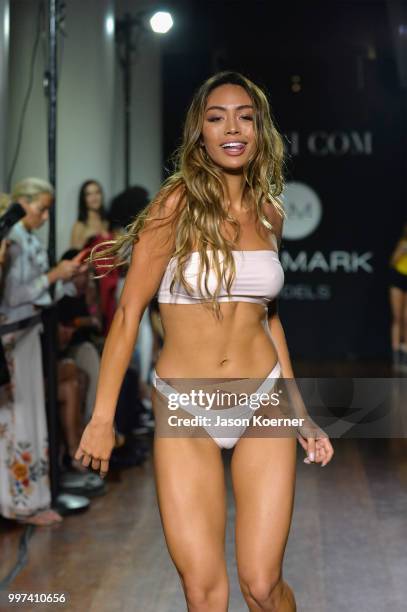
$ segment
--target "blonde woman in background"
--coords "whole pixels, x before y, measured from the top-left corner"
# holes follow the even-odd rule
[[[0,406],[0,514],[7,518],[42,526],[60,522],[63,518],[52,509],[49,476],[48,436],[45,407],[44,386],[40,336],[42,323],[38,322],[28,328],[11,331],[1,337],[11,377],[10,392],[3,400]],[[55,300],[66,293],[74,295],[76,291],[70,280],[83,266],[71,261],[63,261],[49,270],[47,251],[34,232],[47,221],[54,196],[53,187],[46,181],[36,178],[28,178],[15,185],[12,194],[12,201],[21,203],[27,215],[14,225],[8,236],[10,243],[0,305],[3,324],[16,323],[40,313],[42,307],[51,304],[50,285],[55,283]]]
[[[407,224],[404,226],[402,234],[390,258],[389,265],[389,283],[390,287],[389,292],[391,311],[392,316],[391,329],[392,361],[395,368],[407,369]]]

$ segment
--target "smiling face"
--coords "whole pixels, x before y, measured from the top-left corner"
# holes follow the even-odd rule
[[[207,153],[214,163],[226,170],[232,171],[241,170],[246,163],[253,158],[256,150],[256,141],[254,127],[254,107],[251,98],[245,89],[239,85],[225,84],[214,89],[208,96],[204,116],[201,139]]]

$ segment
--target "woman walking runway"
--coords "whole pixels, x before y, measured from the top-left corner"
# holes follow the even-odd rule
[[[197,90],[185,119],[183,140],[177,154],[178,170],[166,180],[156,197],[113,245],[94,255],[95,259],[114,255],[118,264],[131,247],[131,262],[119,304],[104,349],[94,411],[75,456],[85,464],[105,474],[114,442],[113,421],[118,394],[137,336],[139,321],[149,303],[157,293],[165,336],[154,374],[155,391],[153,405],[157,422],[162,418],[165,379],[261,379],[271,391],[279,377],[290,379],[294,376],[283,329],[274,304],[285,280],[278,253],[281,240],[284,212],[279,197],[283,188],[283,142],[271,119],[269,104],[263,91],[239,73],[225,72],[211,77]],[[224,550],[226,513],[225,483],[221,449],[226,446],[233,448],[231,469],[236,508],[235,534],[237,566],[242,594],[250,611],[296,611],[294,593],[282,576],[283,559],[292,516],[295,483],[296,437],[247,437],[243,426],[222,437],[209,428],[206,437],[154,435],[154,462],[159,508],[167,546],[180,577],[189,612],[224,612],[228,610],[229,588]],[[298,438],[311,463],[328,464],[334,452],[327,436],[304,437],[299,429]],[[272,317],[266,314],[272,304]]]

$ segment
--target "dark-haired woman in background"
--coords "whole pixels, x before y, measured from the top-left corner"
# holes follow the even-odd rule
[[[71,235],[71,248],[82,249],[89,240],[96,237],[101,236],[106,240],[110,239],[109,229],[109,225],[105,208],[103,191],[100,183],[94,180],[87,180],[82,185],[79,192],[78,213],[78,218],[73,227]]]
[[[87,180],[82,185],[79,193],[78,214],[78,218],[73,227],[71,237],[71,248],[82,249],[85,247],[93,247],[102,242],[107,240],[111,240],[115,237],[109,230],[109,223],[104,203],[104,197],[101,185],[95,180]],[[100,300],[100,306],[103,317],[103,331],[106,336],[109,329],[117,306],[116,295],[116,290],[119,277],[119,272],[116,270],[110,274],[98,280],[98,284]]]

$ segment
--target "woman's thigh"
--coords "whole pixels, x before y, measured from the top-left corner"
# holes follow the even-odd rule
[[[269,579],[281,570],[292,517],[296,475],[296,438],[276,438],[242,438],[236,445],[231,462],[231,473],[236,505],[236,554],[239,576],[247,581]]]
[[[224,553],[226,513],[226,497],[223,462],[220,450],[211,439],[193,438],[168,438],[156,436],[154,442],[154,466],[160,515],[169,552],[182,578],[190,577],[214,584],[226,576]]]

